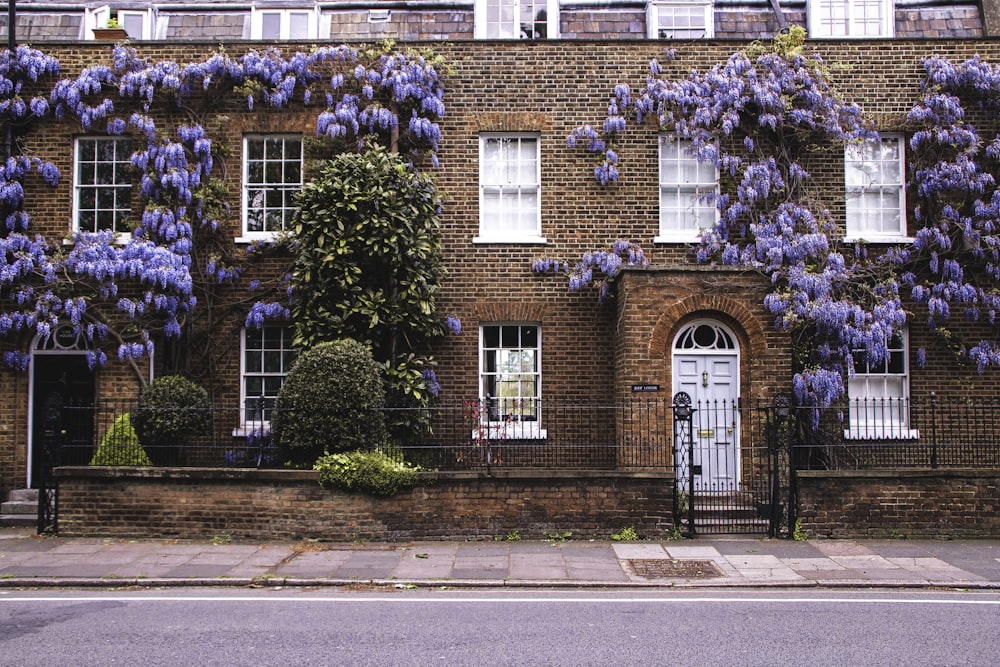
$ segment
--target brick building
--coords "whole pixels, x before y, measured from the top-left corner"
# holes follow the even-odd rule
[[[642,392],[664,400],[683,387],[697,400],[752,403],[791,389],[790,338],[777,330],[761,302],[770,285],[756,272],[694,264],[689,253],[697,239],[698,213],[677,215],[691,182],[670,182],[661,166],[672,161],[690,169],[686,156],[670,154],[654,128],[636,128],[623,139],[621,177],[611,188],[594,182],[591,157],[566,145],[572,128],[601,121],[616,83],[641,86],[647,64],[670,46],[678,51],[669,67],[679,75],[693,68],[707,69],[754,39],[767,39],[790,25],[802,25],[825,60],[850,65],[834,77],[844,93],[874,115],[904,165],[903,118],[919,95],[922,57],[935,53],[961,60],[980,53],[986,60],[999,60],[1000,9],[990,0],[981,3],[920,0],[738,0],[651,2],[636,0],[440,0],[315,2],[64,3],[35,0],[17,3],[15,38],[59,57],[64,73],[110,59],[111,45],[94,34],[113,14],[143,56],[184,62],[208,54],[221,42],[231,54],[276,42],[291,50],[325,42],[367,42],[389,38],[431,48],[454,68],[448,77],[437,183],[446,194],[443,246],[450,276],[438,299],[439,312],[458,315],[465,331],[436,350],[443,399],[457,400],[498,394],[519,401],[520,438],[544,440],[546,425],[532,406],[553,398],[607,406]],[[158,368],[132,368],[115,361],[91,374],[78,341],[58,331],[50,340],[33,342],[35,358],[27,372],[0,371],[0,400],[9,407],[0,417],[0,491],[34,485],[40,408],[46,393],[70,380],[84,396],[135,397],[140,385],[136,375],[153,376]],[[216,405],[232,407],[234,438],[241,433],[240,405],[255,395],[274,395],[287,366],[263,367],[291,353],[287,329],[272,324],[259,331],[242,330],[242,316],[235,313],[216,325],[220,343],[210,386]],[[314,132],[315,114],[242,110],[232,107],[217,137],[233,148],[227,166],[236,224],[231,235],[237,247],[263,235],[253,224],[246,165],[266,140],[280,143],[283,162],[302,161],[302,137]],[[940,358],[917,370],[909,352],[930,343],[931,335],[914,326],[893,357],[900,365],[878,379],[890,399],[937,392],[939,396],[996,393],[996,379],[951,359]],[[642,246],[651,264],[626,270],[613,284],[613,301],[600,306],[593,291],[569,292],[564,278],[532,272],[532,260],[543,255],[571,260],[623,238]],[[70,177],[32,208],[35,228],[57,239],[85,224],[84,185]],[[64,175],[79,174],[96,136],[66,122],[55,131],[24,137],[25,147],[54,161]],[[811,170],[829,194],[831,212],[848,225],[844,161],[819,159]],[[901,223],[885,240],[906,238],[905,182],[895,184]],[[503,378],[496,365],[517,357],[522,365],[515,381]],[[497,188],[489,168],[517,169],[518,177]],[[516,199],[516,215],[493,215]],[[739,452],[738,431],[722,445]],[[10,19],[0,14],[0,36]]]

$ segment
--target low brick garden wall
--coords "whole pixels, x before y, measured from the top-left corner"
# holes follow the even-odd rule
[[[952,469],[921,469],[889,471],[802,471],[798,473],[798,514],[802,529],[808,536],[843,538],[859,537],[934,538],[1000,537],[1000,471]]]
[[[115,468],[65,467],[55,471],[59,479],[58,526],[61,536],[154,537],[203,538],[217,536],[260,539],[314,539],[336,541],[378,541],[420,539],[500,539],[515,531],[523,538],[542,538],[546,534],[572,532],[574,537],[606,538],[629,525],[648,538],[666,536],[672,529],[673,476],[669,474],[592,471],[495,471],[492,476],[477,472],[427,474],[428,484],[387,499],[321,489],[314,471],[165,468]]]

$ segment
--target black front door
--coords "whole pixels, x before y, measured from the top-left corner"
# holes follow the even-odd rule
[[[32,459],[31,488],[38,488],[51,465],[87,465],[93,454],[93,407],[95,397],[94,376],[83,354],[42,354],[34,356],[33,403],[31,453]]]

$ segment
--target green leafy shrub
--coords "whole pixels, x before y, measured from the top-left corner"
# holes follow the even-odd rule
[[[137,408],[132,415],[131,420],[140,441],[144,446],[178,446],[184,437],[208,430],[211,426],[211,415],[209,399],[207,391],[189,379],[179,376],[164,376],[155,379],[140,395]]]
[[[382,450],[356,451],[325,455],[315,462],[314,469],[320,472],[319,484],[325,488],[333,488],[379,496],[391,496],[414,487],[419,483],[417,473],[420,469],[388,455]]]
[[[385,441],[384,415],[376,410],[384,407],[385,401],[381,367],[372,357],[371,350],[365,345],[350,338],[322,343],[301,353],[292,366],[278,395],[271,421],[272,433],[283,453],[292,463],[314,463],[320,455],[359,449],[371,449]]]
[[[141,445],[138,437],[131,423],[129,414],[125,413],[116,418],[114,422],[102,439],[90,463],[91,466],[151,466],[152,462]]]

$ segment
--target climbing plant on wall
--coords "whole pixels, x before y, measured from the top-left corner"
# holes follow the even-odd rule
[[[317,137],[335,150],[355,150],[368,137],[393,147],[413,170],[428,161],[436,166],[440,131],[436,120],[445,112],[439,61],[386,45],[367,50],[338,46],[286,54],[274,49],[249,52],[237,59],[221,51],[200,62],[146,61],[134,47],[115,46],[110,61],[85,67],[74,77],[60,78],[59,62],[40,51],[23,46],[0,53],[0,123],[15,140],[7,143],[8,158],[0,168],[0,215],[6,223],[0,233],[0,332],[6,365],[23,369],[28,365],[30,339],[49,337],[60,322],[67,322],[87,341],[91,366],[106,363],[102,343],[114,341],[120,358],[134,361],[153,352],[157,340],[177,339],[190,329],[196,308],[223,307],[220,285],[238,286],[248,267],[265,255],[288,254],[288,238],[253,245],[245,254],[232,244],[232,229],[225,229],[227,188],[213,168],[223,148],[210,135],[225,119],[216,110],[237,99],[249,109],[315,108]],[[50,123],[67,123],[89,133],[131,137],[139,145],[129,160],[139,175],[142,216],[126,240],[109,231],[74,231],[66,245],[62,236],[48,238],[33,227],[28,201],[41,199],[41,192],[26,198],[24,189],[58,185],[60,176],[49,155],[19,155],[17,137],[41,131]],[[244,310],[247,326],[259,326],[268,318],[288,318],[291,292],[286,272],[273,281],[249,280],[248,291],[223,306]],[[161,121],[183,116],[181,123]]]
[[[970,319],[989,322],[991,338],[956,345],[958,353],[976,362],[980,371],[1000,361],[995,335],[998,269],[996,218],[1000,205],[993,178],[1000,143],[982,141],[966,118],[963,104],[971,103],[995,116],[998,103],[995,70],[977,60],[957,67],[937,58],[928,59],[924,99],[915,105],[908,122],[919,127],[912,140],[912,188],[917,194],[916,239],[877,249],[861,240],[846,242],[843,227],[833,218],[807,167],[816,156],[843,156],[843,145],[880,139],[857,105],[843,100],[832,83],[831,68],[805,45],[805,32],[795,28],[768,44],[755,44],[705,72],[694,71],[678,80],[668,80],[660,63],[654,59],[644,85],[635,93],[626,83],[615,86],[602,127],[580,126],[569,135],[568,143],[599,155],[593,176],[604,185],[617,181],[622,137],[631,124],[649,123],[672,138],[687,141],[691,155],[715,165],[720,175],[720,194],[707,196],[719,211],[716,224],[704,230],[693,257],[700,263],[718,263],[755,269],[768,277],[773,288],[763,301],[778,328],[793,334],[796,370],[793,380],[795,397],[802,406],[826,406],[843,396],[857,360],[876,365],[887,358],[889,340],[912,318],[902,297],[927,308],[929,326],[945,339],[954,340],[948,324],[952,305],[958,305]],[[927,352],[919,349],[916,361],[923,363]],[[993,138],[996,124],[988,121]]]

